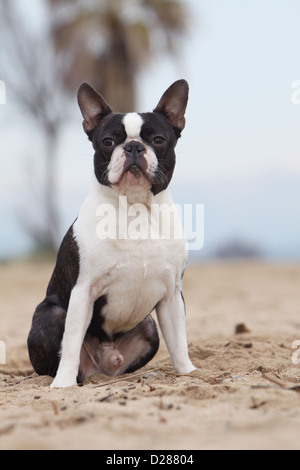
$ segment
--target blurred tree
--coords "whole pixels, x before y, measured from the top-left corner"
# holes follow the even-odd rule
[[[221,259],[246,259],[250,258],[259,259],[263,257],[263,253],[259,246],[252,243],[248,241],[241,239],[232,239],[221,244],[215,251],[214,256]]]
[[[187,29],[187,11],[182,0],[46,0],[40,3],[42,7],[39,31],[33,29],[30,21],[31,15],[24,8],[24,0],[0,0],[0,40],[3,45],[0,52],[2,64],[1,79],[5,80],[8,89],[16,104],[26,117],[31,119],[38,134],[44,141],[45,170],[43,180],[36,182],[32,176],[31,185],[38,187],[38,194],[24,214],[19,214],[22,225],[35,243],[38,249],[56,250],[60,238],[59,207],[57,199],[57,151],[60,134],[67,121],[66,110],[68,92],[74,102],[74,93],[81,82],[87,81],[104,95],[116,112],[132,112],[136,106],[135,80],[143,66],[147,67],[150,60],[162,54],[167,53],[176,55],[177,51],[176,42]]]
[[[30,22],[25,20],[20,9],[20,4],[12,0],[1,0],[0,7],[0,40],[2,45],[1,52],[1,77],[5,80],[7,87],[16,107],[24,117],[25,121],[31,120],[33,124],[32,147],[31,151],[35,150],[36,142],[42,137],[45,158],[44,177],[38,182],[31,179],[32,189],[38,186],[38,193],[27,210],[19,213],[19,219],[23,227],[34,242],[38,250],[54,251],[57,247],[59,232],[59,213],[56,199],[57,193],[57,146],[63,122],[62,115],[62,103],[66,101],[61,79],[62,75],[61,64],[55,59],[55,51],[51,37],[51,31],[44,25],[40,31],[35,30]],[[16,130],[16,139],[18,139],[18,130]]]
[[[176,41],[186,31],[188,14],[184,3],[180,0],[47,0],[52,14],[52,32],[57,50],[65,59],[64,82],[67,90],[73,92],[81,82],[87,81],[103,94],[114,110],[120,112],[127,112],[135,110],[136,101],[135,92],[135,79],[143,66],[147,67],[150,60],[161,53],[169,53],[175,55],[178,50],[176,46]]]

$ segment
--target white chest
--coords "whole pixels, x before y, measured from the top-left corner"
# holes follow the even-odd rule
[[[160,300],[172,294],[175,290],[175,285],[180,282],[180,278],[177,274],[177,267],[172,258],[172,254],[165,248],[156,243],[146,247],[144,243],[132,242],[132,250],[128,249],[122,253],[114,267],[110,270],[109,281],[106,289],[107,303],[104,309],[105,320],[104,329],[110,332],[118,331],[123,328],[124,330],[132,328],[149,314],[155,307]]]
[[[95,194],[89,196],[82,207],[78,218],[74,225],[74,234],[79,247],[80,261],[80,269],[78,281],[90,285],[90,295],[96,300],[101,294],[106,296],[107,303],[103,309],[104,321],[103,327],[108,334],[131,329],[151,312],[160,300],[173,294],[176,288],[180,287],[182,273],[186,262],[186,244],[184,239],[160,239],[157,235],[157,226],[151,231],[151,225],[148,229],[148,237],[140,239],[133,239],[113,237],[105,239],[98,236],[97,229],[99,225],[99,205],[108,204],[109,198],[105,197],[96,198]],[[111,201],[112,206],[116,207],[116,201]],[[155,234],[152,239],[150,233]]]

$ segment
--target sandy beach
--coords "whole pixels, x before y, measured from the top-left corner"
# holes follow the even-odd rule
[[[189,266],[184,277],[184,294],[187,313],[187,326],[190,356],[198,370],[188,375],[179,375],[174,372],[163,339],[158,353],[148,365],[135,373],[112,379],[103,375],[93,376],[82,386],[53,390],[49,388],[52,378],[45,376],[36,376],[28,359],[26,340],[35,306],[43,299],[54,262],[39,262],[20,261],[0,265],[1,313],[0,339],[5,346],[5,364],[0,364],[0,449],[105,449],[109,450],[176,449],[300,449],[299,431],[300,423],[300,366],[297,362],[297,350],[292,347],[294,341],[300,340],[300,265],[270,264],[260,262],[214,263]]]

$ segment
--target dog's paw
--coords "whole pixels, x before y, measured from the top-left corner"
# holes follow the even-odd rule
[[[190,374],[196,371],[197,370],[192,364],[191,366],[187,368],[184,372],[181,372],[181,374]]]
[[[76,379],[74,380],[73,378],[65,376],[66,377],[62,377],[57,375],[53,381],[50,386],[50,388],[62,388],[71,387],[75,385],[77,385]]]
[[[179,364],[177,364],[177,366],[175,368],[177,372],[177,373],[182,374],[188,374],[196,370],[196,369],[192,363],[190,362],[192,361],[187,361],[187,362]]]

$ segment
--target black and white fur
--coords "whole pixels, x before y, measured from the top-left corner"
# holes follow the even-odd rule
[[[78,102],[84,119],[83,126],[94,147],[94,169],[95,177],[89,194],[80,209],[79,215],[64,237],[58,253],[56,265],[48,286],[46,297],[36,308],[28,338],[29,356],[36,372],[56,377],[50,387],[69,387],[93,373],[103,373],[113,376],[133,371],[147,363],[157,351],[159,344],[157,329],[151,313],[155,309],[160,327],[175,369],[179,373],[190,373],[194,368],[188,356],[184,303],[181,291],[182,279],[187,257],[186,241],[182,238],[164,239],[160,237],[151,239],[100,239],[97,235],[98,209],[103,204],[113,205],[118,214],[120,196],[126,196],[129,206],[138,203],[142,204],[150,211],[152,204],[174,206],[167,189],[172,176],[175,164],[175,145],[185,124],[184,115],[188,97],[188,83],[184,80],[178,80],[166,91],[153,112],[116,114],[101,96],[87,84],[82,84],[78,92]],[[172,223],[180,225],[179,217]]]

